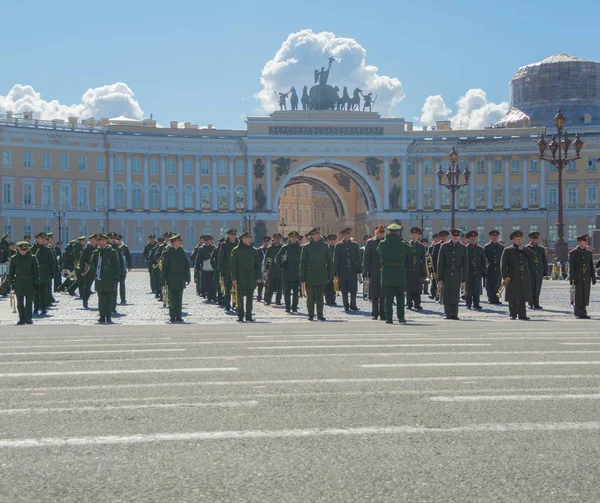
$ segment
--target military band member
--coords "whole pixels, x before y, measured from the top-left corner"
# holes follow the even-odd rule
[[[440,272],[438,269],[438,262],[441,246],[447,242],[449,234],[448,230],[443,230],[438,233],[438,241],[434,242],[433,247],[431,253],[433,266],[437,277],[437,281],[432,282],[431,298],[439,302],[438,293],[438,284],[440,280]]]
[[[363,290],[362,294],[363,300],[371,299],[369,288],[369,281],[365,281],[364,260],[364,255],[366,247],[367,242],[373,237],[367,234],[363,237],[362,244],[359,251],[360,262],[362,266],[362,273],[359,277],[359,281],[362,285],[362,290]]]
[[[438,281],[442,282],[442,298],[446,319],[458,320],[458,306],[460,299],[461,286],[466,281],[468,268],[468,255],[467,248],[459,242],[461,231],[454,228],[451,232],[451,240],[441,245],[438,256],[437,267]]]
[[[219,249],[219,254],[218,258],[219,270],[220,275],[223,280],[224,291],[223,293],[224,297],[223,301],[225,306],[225,311],[228,313],[232,312],[232,306],[231,289],[232,285],[231,270],[231,254],[234,248],[238,246],[239,242],[237,238],[237,229],[230,229],[227,233],[227,238]]]
[[[288,243],[281,248],[276,258],[276,262],[282,272],[284,295],[285,309],[287,313],[298,313],[298,300],[300,288],[299,273],[300,257],[302,249],[299,242],[299,232],[293,231],[288,234]]]
[[[463,233],[461,236],[461,244],[464,246],[468,246],[470,242],[468,235],[468,233]]]
[[[151,276],[153,287],[153,291],[157,300],[162,300],[162,288],[160,284],[160,261],[164,247],[164,239],[162,236],[158,238],[155,246],[149,255],[149,261],[152,268],[152,276]]]
[[[107,242],[107,236],[100,233],[96,235],[98,245],[92,256],[90,264],[90,274],[92,274],[95,280],[95,289],[98,299],[99,323],[112,323],[112,317],[114,302],[114,298],[116,294],[115,284],[117,283],[120,276],[121,261],[119,259],[117,251]]]
[[[156,237],[153,233],[148,236],[148,241],[144,247],[143,254],[144,259],[146,264],[149,275],[151,291],[151,293],[155,293],[155,286],[153,281],[153,277],[152,264],[150,260],[150,255],[152,251],[156,245]]]
[[[504,249],[501,260],[502,277],[505,283],[509,279],[505,289],[505,299],[509,304],[509,311],[511,319],[529,320],[526,311],[526,306],[531,297],[531,287],[530,280],[529,261],[534,259],[535,255],[527,248],[522,245],[522,231],[517,230],[510,233],[510,238],[513,244]]]
[[[265,284],[265,277],[264,262],[266,251],[270,244],[271,238],[270,236],[262,236],[262,244],[257,250],[261,264],[262,272],[261,280],[257,288],[257,301],[261,303],[263,296],[263,292]]]
[[[471,230],[466,235],[470,242],[467,247],[468,255],[468,270],[465,294],[465,298],[467,309],[474,308],[481,311],[480,298],[482,291],[482,282],[486,276],[486,262],[483,247],[477,244],[478,232],[475,230]]]
[[[55,257],[56,257],[57,268],[55,272],[53,286],[53,291],[55,292],[59,291],[59,289],[62,283],[62,279],[61,272],[63,268],[62,246],[62,242],[58,241],[54,248]]]
[[[50,256],[53,263],[52,268],[54,272],[49,280],[47,292],[48,298],[48,305],[50,306],[58,302],[53,295],[53,284],[56,273],[59,269],[59,265],[57,259],[54,249],[53,242],[53,232],[46,232],[46,245],[50,250],[52,252]]]
[[[198,252],[195,258],[194,269],[197,273],[208,302],[213,303],[217,303],[217,282],[214,275],[214,269],[211,263],[211,259],[215,251],[215,247],[213,244],[213,236],[209,235],[203,235],[203,246],[198,249]]]
[[[489,233],[490,240],[484,247],[484,254],[486,261],[486,290],[489,304],[503,304],[496,294],[502,283],[501,257],[503,253],[504,247],[499,241],[499,231],[495,230],[491,230]]]
[[[118,243],[118,237],[119,235],[115,232],[111,232],[107,235],[109,244],[113,247],[117,253],[119,259],[120,267],[120,275],[114,285],[115,293],[113,299],[113,315],[116,314],[117,299],[119,288],[119,283],[121,279],[121,275],[125,273],[123,272],[124,266],[124,261],[122,252],[121,248]]]
[[[127,304],[126,299],[126,279],[128,272],[131,272],[132,268],[132,261],[131,254],[129,248],[123,241],[123,236],[119,234],[117,237],[117,243],[121,251],[123,263],[122,265],[121,274],[119,281],[119,286],[120,304],[123,305]]]
[[[196,294],[201,297],[206,298],[206,293],[203,285],[201,279],[201,267],[196,268],[197,258],[199,252],[204,245],[204,241],[205,235],[201,235],[199,239],[190,256],[190,263],[194,270],[194,277],[193,279],[195,284]],[[198,264],[201,266],[201,263]]]
[[[429,242],[427,238],[422,238],[420,241],[423,246],[424,246],[426,254],[429,252]],[[429,291],[429,284],[427,281],[423,281],[423,289],[422,294],[424,295],[428,295]],[[426,274],[430,274],[429,273],[426,266]],[[429,278],[429,282],[433,281],[433,278]]]
[[[81,254],[83,249],[87,242],[87,236],[82,235],[78,237],[76,241],[73,245],[73,253],[74,269],[73,269],[76,273],[77,280],[75,281],[76,285],[73,292],[78,289],[79,284],[78,280],[80,272],[80,264]],[[81,292],[78,293],[81,299]]]
[[[422,231],[419,227],[413,227],[410,229],[411,239],[409,243],[411,247],[411,252],[406,258],[406,273],[407,277],[406,290],[406,305],[408,309],[413,309],[413,305],[416,310],[422,310],[421,299],[421,294],[423,290],[423,284],[427,275],[426,260],[426,249],[420,242]]]
[[[342,240],[336,244],[334,252],[334,258],[335,274],[338,278],[344,306],[346,312],[359,310],[357,306],[356,299],[358,287],[358,276],[362,271],[362,265],[360,259],[359,244],[351,240],[351,228],[341,230]],[[350,294],[350,301],[347,295]]]
[[[162,281],[167,287],[168,303],[170,323],[183,322],[182,315],[182,306],[183,292],[185,288],[191,281],[191,276],[188,257],[182,246],[183,241],[179,234],[175,234],[170,239],[171,247],[168,253],[163,255],[162,264]]]
[[[381,225],[375,229],[375,237],[368,240],[365,248],[363,262],[363,272],[365,279],[369,281],[369,290],[372,307],[371,314],[373,320],[381,319],[385,321],[385,294],[384,289],[381,283],[381,258],[378,251],[378,246],[385,237],[385,226]]]
[[[89,241],[84,248],[80,257],[80,268],[79,279],[78,277],[80,295],[83,302],[83,308],[87,310],[90,296],[91,296],[91,290],[94,279],[94,275],[91,269],[91,262],[93,254],[97,246],[97,234],[89,235]]]
[[[531,293],[530,308],[535,309],[543,309],[540,305],[539,300],[543,281],[548,269],[547,255],[545,247],[539,245],[539,232],[531,232],[528,236],[530,239],[530,243],[525,246],[536,256],[529,265],[531,278]]]
[[[37,258],[39,269],[39,283],[34,300],[34,314],[47,314],[48,304],[48,293],[49,281],[54,273],[54,265],[53,254],[46,244],[46,237],[44,232],[41,232],[35,236],[36,242],[32,248],[31,253]]]
[[[569,274],[570,283],[574,289],[574,301],[573,305],[575,317],[579,319],[591,319],[587,313],[587,309],[590,299],[591,284],[596,284],[596,273],[594,267],[592,251],[587,247],[588,235],[584,234],[576,238],[577,242],[577,246],[569,252]]]
[[[241,236],[239,243],[232,251],[231,256],[231,284],[236,286],[237,296],[236,302],[237,306],[238,322],[254,322],[252,315],[254,290],[261,279],[262,275],[262,269],[257,251],[252,244],[252,237],[249,232],[245,232]]]
[[[315,309],[315,303],[316,307],[317,319],[321,321],[325,321],[324,312],[324,294],[325,288],[329,281],[333,279],[334,271],[334,267],[333,258],[329,247],[321,238],[320,230],[317,226],[309,232],[310,239],[308,243],[302,247],[299,272],[300,281],[305,283],[307,295],[307,309],[310,321],[314,321]]]
[[[273,236],[273,241],[266,251],[264,261],[264,266],[266,277],[266,282],[264,299],[267,306],[271,304],[273,295],[275,292],[275,302],[279,307],[281,304],[283,290],[282,275],[280,267],[276,264],[275,259],[284,244],[281,243],[283,236],[279,233],[275,233]]]
[[[16,304],[19,317],[17,325],[32,324],[32,303],[36,287],[39,283],[39,269],[37,260],[30,252],[30,246],[25,240],[16,244],[18,252],[10,261],[8,278],[8,282],[14,291]]]
[[[335,291],[333,277],[328,282],[326,286],[325,293],[325,299],[326,305],[334,307],[337,306],[336,298],[337,296],[337,291]],[[333,257],[337,240],[337,234],[329,234],[326,239],[327,239],[327,244],[329,248],[332,257]]]
[[[220,280],[221,280],[221,276],[219,268],[219,258],[222,246],[225,242],[226,238],[221,237],[218,242],[211,256],[211,265],[214,271],[213,277],[216,285],[217,291],[217,302],[220,307],[224,307],[224,291],[221,287]]]

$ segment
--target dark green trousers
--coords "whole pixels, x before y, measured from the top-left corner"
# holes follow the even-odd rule
[[[36,286],[35,290],[34,299],[34,310],[47,310],[48,304],[48,297],[47,293],[48,289],[48,284],[41,284]]]
[[[15,294],[16,303],[19,316],[19,321],[27,321],[32,320],[32,310],[33,294],[25,295],[19,294]]]
[[[300,287],[300,281],[285,281],[283,287],[284,287],[284,291],[285,307],[287,311],[291,309],[296,310],[298,307],[298,299]]]
[[[242,290],[238,290],[237,295],[237,299],[234,299],[237,304],[238,319],[241,320],[245,319],[248,320],[251,318],[253,306],[253,301],[254,289],[246,289]]]
[[[385,310],[386,320],[393,320],[393,302],[395,299],[397,310],[397,316],[399,320],[405,319],[405,289],[401,287],[392,287],[384,286],[385,304]]]
[[[309,316],[314,316],[315,312],[315,302],[316,304],[316,310],[318,318],[323,316],[324,302],[324,294],[326,285],[306,285],[307,297],[307,310]]]
[[[98,306],[99,316],[102,318],[110,317],[112,316],[115,292],[113,290],[107,291],[97,292],[98,298]]]
[[[169,314],[171,318],[177,318],[181,317],[182,313],[182,307],[183,289],[179,290],[175,290],[171,288],[168,288],[168,300]]]

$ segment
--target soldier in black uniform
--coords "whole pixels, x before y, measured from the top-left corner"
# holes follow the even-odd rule
[[[421,238],[420,243],[424,246],[426,254],[429,252],[429,243],[427,238]],[[423,289],[422,294],[424,295],[428,295],[429,291],[429,284],[427,281],[423,281]],[[428,274],[427,267],[426,268],[426,274]],[[430,278],[431,282],[432,278]]]
[[[413,227],[410,229],[411,239],[410,244],[412,248],[412,252],[407,256],[405,264],[407,277],[406,290],[406,308],[411,309],[422,310],[421,299],[421,294],[423,290],[423,283],[427,275],[426,264],[426,248],[420,241],[422,230],[418,227]]]
[[[483,247],[477,244],[478,232],[475,230],[471,230],[466,235],[470,242],[467,246],[468,256],[468,269],[465,298],[467,309],[471,309],[472,305],[477,310],[481,310],[480,299],[482,291],[482,280],[485,280],[486,274],[486,264]]]
[[[438,233],[438,242],[433,244],[432,250],[431,252],[434,270],[437,276],[438,280],[432,282],[431,298],[437,301],[440,301],[437,294],[439,278],[440,278],[440,271],[438,271],[438,262],[440,250],[442,245],[446,243],[449,235],[449,231],[443,230]]]
[[[119,283],[121,279],[123,274],[126,274],[126,270],[124,273],[124,262],[122,250],[118,243],[119,235],[115,232],[111,232],[107,235],[109,243],[112,247],[117,253],[119,262],[119,276],[117,280],[114,284],[113,309],[113,315],[116,314],[117,298],[119,287]]]
[[[511,233],[510,238],[513,245],[505,248],[502,255],[501,262],[502,277],[505,283],[509,277],[505,292],[505,299],[509,304],[510,318],[514,320],[518,317],[521,320],[529,320],[526,311],[526,304],[530,301],[531,293],[529,263],[535,256],[532,252],[521,244],[523,233],[519,229]]]
[[[273,236],[273,241],[266,251],[264,261],[264,268],[266,275],[265,296],[264,294],[265,305],[270,305],[272,300],[273,294],[275,294],[275,303],[280,307],[283,293],[283,288],[282,271],[275,261],[277,255],[283,246],[281,242],[283,238],[282,234],[276,232]]]
[[[544,278],[547,274],[548,265],[546,249],[538,244],[539,240],[539,232],[531,232],[528,236],[530,239],[530,243],[526,247],[536,256],[529,265],[531,277],[531,287],[532,291],[530,304],[530,308],[535,309],[543,309],[539,303],[541,289]]]
[[[8,282],[14,291],[19,318],[17,325],[32,324],[32,302],[36,286],[39,281],[39,269],[37,260],[29,253],[30,245],[25,241],[17,243],[18,252],[16,256],[11,259],[9,267]]]
[[[468,257],[467,248],[459,242],[460,230],[455,229],[451,231],[452,238],[450,242],[443,243],[440,248],[438,255],[437,265],[438,281],[442,281],[442,296],[446,319],[458,320],[458,306],[460,299],[461,286],[465,282],[468,268]]]
[[[364,252],[363,263],[363,273],[365,277],[369,282],[369,292],[372,305],[372,310],[371,315],[373,320],[381,319],[385,321],[385,291],[381,284],[381,258],[377,250],[380,243],[385,237],[386,226],[380,225],[375,230],[375,236],[367,241]]]
[[[266,252],[271,240],[271,236],[262,236],[262,245],[259,247],[257,249],[258,254],[261,265],[262,276],[257,288],[257,301],[261,303],[263,296],[263,292],[265,284],[265,279],[264,261]]]
[[[362,266],[360,259],[359,244],[351,240],[351,228],[346,228],[341,231],[343,239],[335,245],[334,254],[334,262],[335,272],[338,279],[344,305],[345,312],[358,311],[356,300],[358,285],[358,276],[362,271]],[[350,294],[350,302],[347,295]]]
[[[298,313],[298,298],[300,291],[299,269],[300,263],[300,258],[302,249],[298,241],[299,235],[298,231],[293,231],[288,234],[289,242],[282,247],[278,253],[275,259],[282,272],[282,276],[284,292],[284,298],[286,313]]]
[[[325,290],[325,302],[327,306],[337,306],[336,298],[337,294],[334,288],[334,283],[333,278],[327,282]],[[327,244],[329,248],[332,258],[335,250],[335,246],[337,239],[337,235],[333,234],[327,235]]]
[[[210,235],[203,235],[204,241],[203,246],[198,249],[198,252],[195,258],[194,268],[198,275],[199,279],[206,294],[206,301],[213,303],[217,303],[217,283],[214,276],[214,270],[211,259],[215,252],[215,248],[213,244],[213,237]]]
[[[55,258],[56,256],[57,270],[55,271],[53,291],[55,292],[59,291],[59,289],[62,283],[62,279],[61,272],[63,268],[62,251],[62,242],[58,241],[54,248]]]
[[[231,254],[234,248],[238,246],[239,242],[237,238],[237,229],[230,229],[227,233],[227,238],[219,249],[218,261],[219,267],[219,274],[223,280],[224,292],[223,290],[225,310],[228,313],[234,314],[234,310],[232,308],[232,300],[231,291],[232,287],[231,268]]]
[[[46,244],[46,237],[44,232],[40,232],[36,237],[36,242],[32,248],[31,254],[37,258],[39,269],[39,284],[34,297],[34,314],[38,315],[38,311],[41,311],[41,314],[46,314],[48,307],[48,293],[49,281],[54,273],[54,260],[53,253]]]
[[[149,275],[150,280],[151,292],[155,294],[155,289],[153,280],[152,275],[152,265],[150,261],[150,254],[156,245],[156,237],[153,233],[148,236],[148,241],[145,246],[143,251],[143,255]]]
[[[496,294],[502,283],[501,259],[504,248],[504,246],[498,242],[499,235],[499,231],[495,230],[489,231],[490,240],[484,247],[484,255],[486,260],[487,268],[485,280],[488,299],[490,304],[503,304]]]
[[[201,276],[200,269],[196,268],[197,257],[199,252],[204,245],[204,241],[205,235],[201,235],[190,256],[190,263],[194,270],[194,275],[193,279],[195,284],[196,294],[201,297],[206,298],[206,293],[201,281]]]
[[[89,241],[84,248],[80,257],[79,289],[81,298],[83,302],[83,308],[88,309],[88,302],[91,295],[91,290],[95,277],[94,273],[91,269],[91,263],[93,254],[97,246],[97,234],[89,235]]]
[[[577,237],[577,246],[569,252],[570,279],[570,283],[574,289],[574,301],[573,305],[575,317],[579,319],[591,319],[587,312],[587,308],[590,298],[591,284],[596,284],[596,275],[594,267],[592,251],[587,246],[588,235],[586,234]]]

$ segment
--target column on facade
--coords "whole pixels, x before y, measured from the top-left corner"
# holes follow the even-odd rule
[[[417,210],[421,211],[424,209],[423,206],[423,159],[418,157],[417,162]]]
[[[547,193],[546,184],[547,168],[546,161],[540,160],[539,164],[540,166],[540,191],[539,195],[540,203],[540,209],[547,209],[546,202],[546,191]]]
[[[217,172],[218,156],[214,155],[212,157],[211,175],[212,177],[212,211],[218,211],[218,179]]]
[[[522,181],[522,209],[528,209],[529,205],[529,194],[528,179],[527,164],[528,156],[522,156],[521,159]]]
[[[166,211],[167,207],[167,201],[166,166],[166,155],[162,154],[160,156],[160,164],[161,195],[161,206],[160,204],[161,211]]]
[[[178,169],[178,211],[184,211],[184,195],[183,172],[183,155],[177,155]]]
[[[254,193],[253,184],[253,158],[248,156],[247,161],[247,188],[246,186],[247,194],[247,211],[254,211],[253,202],[253,197]]]
[[[384,208],[383,206],[384,211],[390,211],[390,190],[389,183],[390,185],[389,174],[389,156],[384,156],[384,177],[383,198],[383,202]]]
[[[402,203],[401,207],[402,211],[407,211],[407,165],[408,159],[406,155],[402,159],[401,177],[402,183],[402,187],[401,191],[402,195]]]
[[[201,211],[201,173],[200,158],[199,154],[194,156],[195,166],[195,211]]]
[[[469,169],[471,173],[469,184],[470,195],[469,202],[469,210],[476,210],[476,174],[475,159],[470,157],[468,159]]]
[[[505,155],[504,160],[504,209],[510,209],[511,205],[510,194],[511,194],[510,187],[510,157]]]
[[[229,187],[229,211],[233,212],[236,210],[235,203],[236,194],[235,193],[235,180],[234,178],[235,156],[229,156],[229,171],[228,175],[229,175],[228,181]]]
[[[486,206],[488,210],[493,210],[493,157],[488,155],[487,160],[487,202]]]
[[[126,157],[126,210],[132,210],[132,154],[127,152]]]
[[[272,211],[272,205],[271,182],[271,156],[265,156],[266,164],[266,211]]]
[[[434,180],[434,210],[438,210],[437,211],[441,210],[441,193],[440,189],[441,187],[439,183],[438,184],[436,180]],[[434,171],[436,171],[435,168],[437,167],[439,168],[440,159],[435,157],[434,162]]]
[[[110,152],[109,157],[109,209],[114,211],[115,207],[115,184],[114,177],[115,173],[114,160],[114,154]]]
[[[149,208],[149,155],[144,153],[143,158],[143,195],[144,193],[143,200],[143,209],[147,211]]]

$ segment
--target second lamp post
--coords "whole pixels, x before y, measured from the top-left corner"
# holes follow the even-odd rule
[[[469,185],[469,181],[471,174],[467,165],[463,173],[461,173],[459,165],[457,161],[458,157],[458,154],[454,146],[449,154],[450,163],[448,167],[448,172],[443,172],[441,165],[437,172],[439,183],[439,185],[446,187],[450,191],[451,197],[451,211],[452,219],[451,228],[455,230],[455,218],[456,206],[455,201],[456,197],[456,193],[461,187]],[[463,174],[464,179],[464,183],[461,183],[461,174]],[[446,176],[447,182],[443,181]]]

